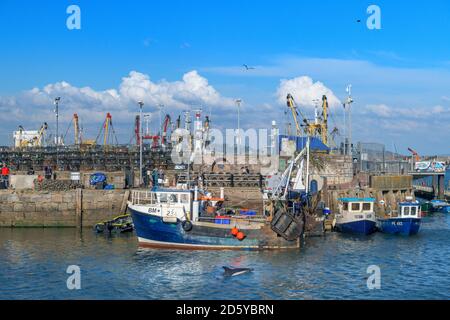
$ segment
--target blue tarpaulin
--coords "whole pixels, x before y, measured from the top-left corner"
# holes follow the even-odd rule
[[[279,151],[281,151],[282,145],[282,141],[286,139],[290,140],[291,141],[296,141],[296,147],[297,151],[299,151],[305,148],[307,143],[307,137],[291,136],[284,135],[280,135],[279,138]],[[315,137],[311,137],[310,140],[310,146],[311,150],[329,152],[330,148],[323,143],[320,139]]]
[[[90,184],[93,185],[93,186],[99,184],[97,183],[102,183],[106,182],[106,175],[102,173],[95,173],[90,176]]]

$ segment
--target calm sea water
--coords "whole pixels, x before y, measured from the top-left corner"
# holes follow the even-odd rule
[[[424,219],[421,231],[417,236],[407,238],[377,234],[367,237],[353,237],[334,233],[322,238],[309,239],[303,249],[291,251],[261,252],[195,252],[148,250],[138,249],[134,235],[108,237],[95,235],[88,229],[81,234],[75,229],[0,229],[0,299],[450,299],[449,259],[450,255],[450,215],[435,215]],[[66,270],[69,265],[78,265],[81,269],[81,290],[69,291],[66,285],[67,275]],[[378,265],[381,269],[381,290],[371,290],[367,288],[367,268],[371,265]],[[247,267],[255,268],[253,273],[231,278],[223,277],[222,266]]]

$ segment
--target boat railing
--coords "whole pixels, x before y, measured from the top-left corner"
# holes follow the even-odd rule
[[[133,190],[131,196],[131,201],[133,205],[146,205],[158,203],[156,197],[154,193],[150,191],[140,190]]]

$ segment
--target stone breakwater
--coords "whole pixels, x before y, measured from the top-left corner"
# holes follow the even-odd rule
[[[67,191],[34,191],[28,190],[24,191],[0,190],[0,227],[90,227],[101,221],[123,213],[126,209],[126,201],[129,195],[129,190],[95,190],[78,189]]]

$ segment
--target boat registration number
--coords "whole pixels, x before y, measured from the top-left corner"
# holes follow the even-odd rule
[[[153,214],[161,212],[160,211],[160,209],[155,207],[151,207],[148,209],[148,213],[152,214],[153,212]]]

